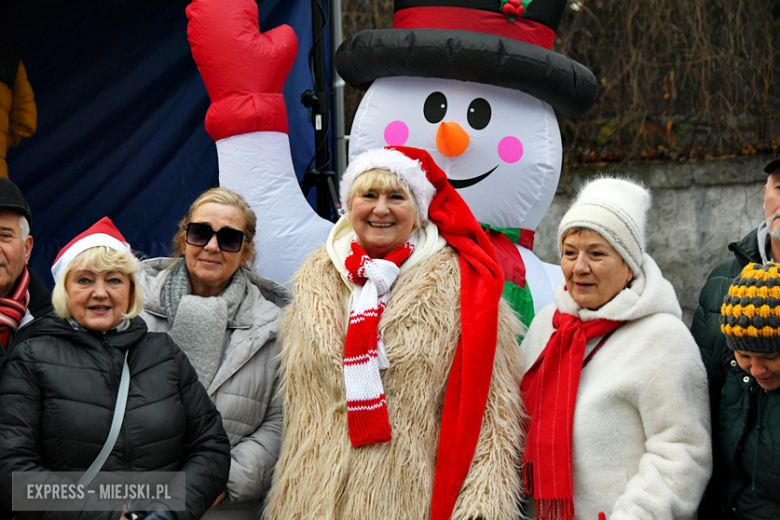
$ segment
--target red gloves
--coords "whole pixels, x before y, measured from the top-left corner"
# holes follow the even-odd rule
[[[211,102],[205,120],[206,130],[215,141],[235,135],[259,131],[288,132],[287,115],[282,90],[297,53],[297,39],[291,27],[285,24],[263,34],[259,32],[257,4],[252,0],[195,0],[185,9],[189,20],[188,37],[194,58],[206,86]]]

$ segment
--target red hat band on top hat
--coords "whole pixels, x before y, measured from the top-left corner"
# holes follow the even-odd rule
[[[552,49],[558,27],[568,4],[568,0],[395,0],[394,28],[390,29],[367,29],[350,36],[339,47],[334,57],[334,65],[343,79],[352,86],[365,90],[377,79],[392,77],[438,78],[479,83],[522,91],[551,105],[559,117],[576,117],[590,108],[597,99],[599,84],[594,74],[584,66]]]
[[[438,29],[470,31],[501,36],[528,43],[550,50],[553,46],[560,17],[548,21],[549,16],[539,19],[521,16],[526,13],[526,5],[531,5],[534,0],[450,0],[446,2],[431,0],[395,0],[394,29]]]

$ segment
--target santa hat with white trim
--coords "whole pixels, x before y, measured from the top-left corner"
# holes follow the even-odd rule
[[[125,238],[108,217],[104,217],[96,223],[73,239],[60,250],[51,268],[52,275],[56,284],[65,272],[70,263],[81,253],[93,247],[104,246],[117,251],[127,251],[134,256]]]
[[[357,156],[348,166],[342,177],[340,185],[340,196],[342,208],[347,209],[349,193],[356,178],[365,172],[376,169],[390,171],[408,188],[414,197],[417,207],[419,220],[422,224],[428,222],[429,207],[436,193],[436,189],[427,177],[421,161],[411,157],[395,149],[387,148],[376,148],[364,152]]]

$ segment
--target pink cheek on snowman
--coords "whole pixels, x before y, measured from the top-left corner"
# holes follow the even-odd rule
[[[401,121],[393,121],[386,126],[384,133],[384,139],[388,146],[399,146],[403,145],[407,142],[409,135],[409,130],[407,125]]]
[[[497,151],[500,158],[507,163],[514,163],[518,161],[522,158],[524,151],[522,143],[515,137],[511,136],[507,136],[499,142]]]

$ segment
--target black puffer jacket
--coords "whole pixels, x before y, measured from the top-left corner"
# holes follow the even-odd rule
[[[11,491],[11,472],[16,471],[83,471],[93,462],[108,436],[121,375],[125,350],[130,349],[128,359],[131,377],[127,407],[119,438],[104,466],[103,471],[182,471],[186,473],[187,513],[176,513],[180,519],[198,519],[225,488],[230,465],[229,444],[219,415],[186,357],[166,334],[150,333],[140,318],[134,318],[126,330],[101,333],[74,330],[65,320],[45,316],[38,325],[36,336],[16,346],[5,367],[0,382],[0,484],[3,501],[10,507]],[[120,513],[59,513],[51,515],[56,518],[118,518]]]
[[[762,262],[758,245],[757,230],[753,230],[740,241],[730,244],[729,248],[734,254],[717,266],[710,275],[701,293],[691,329],[699,347],[708,372],[712,418],[714,469],[712,478],[699,511],[699,519],[730,519],[751,520],[780,519],[780,391],[765,392],[753,378],[739,367],[732,352],[725,347],[725,338],[720,329],[719,321],[723,300],[734,279],[749,262]]]

